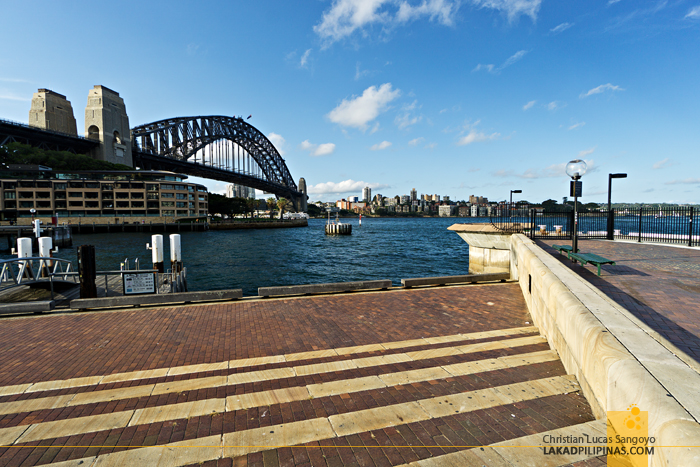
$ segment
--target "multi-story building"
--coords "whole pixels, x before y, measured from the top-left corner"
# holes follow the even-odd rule
[[[347,201],[352,203],[356,203],[360,201],[359,198],[360,197],[354,196],[350,197],[348,197]]]
[[[369,203],[372,199],[371,192],[371,188],[367,186],[363,188],[363,196],[362,194],[363,201]]]
[[[432,201],[435,202],[440,202],[440,195],[436,194],[433,194],[431,198]]]
[[[401,195],[400,200],[400,204],[402,205],[409,204],[411,200],[409,195]]]
[[[415,188],[413,188],[410,192],[410,198],[412,202],[417,200],[417,192]]]
[[[440,217],[449,217],[454,215],[455,206],[447,205],[441,205],[439,206],[439,210],[438,212]]]
[[[448,196],[444,196],[443,198],[443,202],[449,204],[450,202],[450,197]]]
[[[226,197],[231,198],[255,198],[256,194],[255,189],[247,186],[235,184],[228,184],[226,191]]]
[[[473,205],[483,205],[488,203],[488,198],[479,196],[470,195],[469,199],[469,203]]]
[[[470,215],[470,207],[468,206],[459,206],[458,209],[458,216],[461,217],[469,217]]]
[[[56,217],[59,222],[77,223],[81,222],[110,223],[114,221],[124,222],[126,217],[132,222],[170,222],[183,218],[206,218],[208,211],[208,195],[206,186],[184,182],[186,175],[162,171],[54,171],[47,167],[37,166],[9,165],[9,170],[0,171],[0,220],[16,220],[18,224],[30,224],[33,217],[40,219],[46,224]]]

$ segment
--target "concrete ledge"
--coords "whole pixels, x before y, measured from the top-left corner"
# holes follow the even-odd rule
[[[288,286],[270,287],[260,287],[257,294],[262,297],[292,295],[327,293],[342,292],[347,292],[355,290],[380,289],[389,289],[392,285],[391,280],[374,280],[370,281],[361,281],[334,283],[313,284]]]
[[[54,309],[54,301],[33,301],[31,302],[22,302],[6,304],[0,304],[0,314],[17,313],[38,313],[46,311],[50,311]]]
[[[402,279],[401,281],[402,285],[406,288],[417,286],[437,285],[441,285],[459,283],[472,283],[488,281],[504,281],[510,279],[510,273],[486,273],[484,274],[475,274],[452,276],[430,277]]]
[[[114,307],[151,305],[222,300],[230,300],[242,298],[242,289],[231,289],[229,290],[205,291],[147,295],[127,296],[110,297],[89,299],[79,299],[71,300],[70,307],[74,309],[80,309]]]
[[[597,418],[605,419],[608,411],[626,411],[632,403],[648,413],[648,435],[656,438],[656,452],[650,459],[649,466],[700,465],[700,402],[697,397],[697,389],[700,385],[700,375],[672,354],[626,316],[600,291],[522,235],[516,233],[512,239],[523,295],[536,325],[559,355],[568,373],[575,375]]]

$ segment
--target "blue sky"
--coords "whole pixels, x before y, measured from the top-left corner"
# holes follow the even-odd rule
[[[366,184],[382,194],[435,193],[460,201],[472,194],[507,200],[511,188],[524,190],[520,198],[535,202],[568,195],[565,162],[580,157],[590,164],[584,179],[584,202],[605,202],[608,173],[627,172],[630,178],[614,181],[613,202],[700,203],[700,112],[700,0],[610,0],[588,1],[518,0],[368,0],[217,2],[21,2],[2,0],[3,17],[12,19],[0,28],[0,118],[26,122],[33,91],[45,87],[68,96],[82,133],[87,93],[97,83],[115,90],[124,98],[132,127],[169,117],[195,115],[244,115],[278,147],[295,179],[305,176],[312,201],[358,195]],[[223,190],[222,182],[205,182],[215,192]]]

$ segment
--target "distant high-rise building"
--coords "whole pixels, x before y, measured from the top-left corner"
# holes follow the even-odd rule
[[[372,198],[371,193],[371,188],[367,186],[363,188],[363,195],[362,197],[364,202],[370,202]]]
[[[234,197],[243,198],[256,198],[255,189],[243,185],[233,184],[228,184],[226,191],[226,197],[231,198],[236,198]]]
[[[436,194],[433,194],[432,197],[432,201],[436,202],[440,202],[440,195]]]
[[[449,196],[445,196],[444,195],[443,200],[445,203],[449,203],[450,202],[450,198]]]
[[[412,202],[417,200],[417,192],[415,188],[413,188],[410,192],[410,198]]]
[[[346,200],[351,203],[355,203],[359,202],[359,197],[355,196],[354,196],[346,198],[348,199]]]
[[[404,205],[405,204],[409,204],[410,200],[410,197],[407,195],[401,195],[400,200],[400,204]]]

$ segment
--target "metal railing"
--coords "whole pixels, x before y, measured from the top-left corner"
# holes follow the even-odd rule
[[[601,211],[578,213],[578,237],[584,239],[614,239],[676,244],[691,246],[700,246],[700,209],[689,207],[671,207],[657,208],[645,207],[634,209],[616,208],[611,211]],[[573,234],[574,216],[573,210],[560,212],[532,209],[525,215],[522,209],[511,209],[504,207],[492,211],[491,222],[497,229],[506,232],[524,231],[532,238],[552,238],[571,239]]]
[[[27,257],[23,258],[16,258],[0,261],[0,292],[23,285],[34,284],[38,282],[50,282],[52,298],[53,300],[53,285],[54,277],[65,282],[77,282],[76,280],[78,273],[74,271],[71,261],[63,259],[48,257]]]

